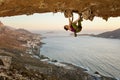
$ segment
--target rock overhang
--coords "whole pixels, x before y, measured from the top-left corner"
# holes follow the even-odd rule
[[[72,16],[72,13],[75,13],[82,14],[83,18],[87,20],[87,19],[92,20],[95,16],[97,17],[101,17],[106,20],[110,17],[119,17],[120,15],[120,0],[0,0],[0,17],[13,16],[17,15],[21,15],[25,14],[27,15],[31,15],[35,13],[46,13],[51,12],[55,13],[60,12],[64,13],[65,17]]]

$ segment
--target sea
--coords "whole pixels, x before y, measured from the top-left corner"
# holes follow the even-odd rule
[[[87,69],[89,74],[94,74],[96,71],[105,76],[113,77],[118,79],[119,80],[120,78],[120,39],[114,39],[104,38],[88,36],[82,36],[74,37],[74,36],[67,33],[57,32],[49,31],[51,32],[43,32],[41,33],[42,37],[42,42],[46,44],[42,45],[40,54],[44,55],[52,59],[58,60],[60,62],[65,62],[70,63],[83,68]]]

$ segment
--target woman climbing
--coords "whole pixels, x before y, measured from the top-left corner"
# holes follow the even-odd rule
[[[73,23],[73,15],[72,17],[72,21],[69,16],[69,25],[65,25],[64,28],[67,32],[67,30],[74,32],[74,36],[77,37],[77,33],[81,31],[82,30],[81,21],[82,23],[82,18],[80,14],[79,13],[79,18],[75,21]],[[78,24],[77,25],[77,23],[78,23]]]

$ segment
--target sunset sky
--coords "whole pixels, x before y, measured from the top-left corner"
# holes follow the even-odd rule
[[[27,16],[25,15],[18,16],[6,17],[1,17],[0,20],[1,21],[6,25],[16,28],[23,28],[31,31],[34,30],[34,31],[37,30],[37,31],[42,30],[50,30],[48,31],[55,30],[63,30],[64,32],[63,26],[67,24],[68,24],[68,19],[64,17],[64,14],[62,13],[54,13],[56,14],[50,13],[45,13],[43,14],[36,14]],[[101,18],[95,17],[93,21],[86,20],[85,19],[82,23],[83,28],[82,33],[99,33],[107,31],[112,30],[119,28],[120,28],[120,17],[116,18],[109,18],[109,20],[107,22]],[[75,19],[77,19],[77,15],[75,13],[74,16],[75,14]]]

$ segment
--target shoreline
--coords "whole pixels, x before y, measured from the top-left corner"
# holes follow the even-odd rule
[[[30,38],[27,42],[26,40],[24,46],[25,48],[26,46],[27,50],[23,52],[14,50],[14,53],[7,50],[1,50],[0,48],[0,56],[4,58],[4,57],[6,58],[7,57],[10,63],[6,63],[10,67],[6,69],[2,68],[0,68],[1,72],[0,77],[1,80],[7,79],[8,80],[14,80],[12,79],[21,80],[116,80],[116,79],[109,77],[103,76],[98,74],[98,72],[96,72],[96,75],[91,75],[86,72],[87,70],[78,66],[73,65],[73,64],[62,62],[60,62],[56,60],[50,59],[47,57],[43,55],[40,55],[40,49],[43,44],[42,44],[41,40],[40,35],[32,35],[32,39],[30,36]],[[3,59],[3,61],[1,62],[5,63]],[[4,66],[2,67],[7,67],[5,66]],[[5,75],[2,75],[3,74]]]
[[[76,69],[81,71],[79,72],[82,72],[86,74],[90,77],[92,77],[96,80],[103,80],[102,78],[107,78],[105,79],[104,80],[106,80],[108,78],[110,78],[107,80],[117,80],[117,78],[113,77],[106,76],[102,75],[98,72],[97,71],[93,73],[95,74],[93,74],[89,73],[89,70],[83,67],[78,66],[71,64],[73,63],[60,62],[56,60],[54,61],[50,60],[47,56],[48,59],[41,59],[41,61],[45,63],[54,65],[58,67],[59,67],[69,70],[76,70]],[[88,78],[88,80],[89,80],[89,79]],[[92,78],[92,80],[93,80],[93,79]]]
[[[82,71],[90,75],[91,76],[95,77],[96,78],[105,77],[109,77],[107,76],[102,75],[98,72],[96,70],[93,74],[89,73],[90,70],[80,66],[74,65],[72,63],[60,62],[56,60],[55,62],[51,62],[53,61],[51,60],[47,57],[47,60],[45,59],[43,59],[43,62],[45,62],[53,64],[57,66],[60,66],[55,64],[56,63],[58,63],[62,65],[63,64],[65,67],[65,65],[68,66],[72,67],[70,66],[75,67],[82,69]],[[114,77],[110,77],[108,78],[113,78],[113,80],[117,80],[118,79]],[[45,43],[41,45],[47,44]],[[44,56],[46,57],[47,56],[43,55]],[[63,66],[62,66],[62,67],[63,67]]]

